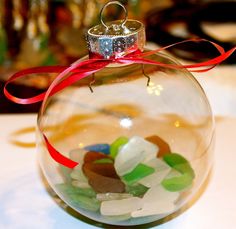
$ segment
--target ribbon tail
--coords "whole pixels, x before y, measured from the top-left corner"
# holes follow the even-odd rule
[[[50,73],[59,73],[63,71],[69,67],[67,66],[47,66],[43,67],[37,67],[31,68],[24,70],[18,72],[11,76],[7,81],[4,86],[3,90],[4,94],[6,97],[7,98],[15,103],[20,104],[31,104],[36,103],[42,101],[45,95],[45,92],[40,94],[39,95],[28,98],[20,98],[13,95],[8,91],[7,86],[12,82],[19,78],[21,78],[27,75],[31,74]]]
[[[46,102],[49,97],[56,92],[54,91],[57,90],[61,90],[66,87],[83,78],[102,69],[110,63],[106,61],[99,63],[97,67],[95,67],[96,65],[94,61],[89,61],[87,62],[81,62],[84,64],[78,63],[80,64],[74,64],[59,74],[54,80],[50,86],[47,90],[43,99],[42,105],[41,107],[40,114],[43,118],[43,116],[46,106]],[[60,164],[70,168],[74,168],[78,163],[66,157],[61,153],[55,149],[51,143],[49,141],[47,137],[43,132],[43,128],[41,126],[41,120],[39,120],[39,128],[42,134],[47,148],[49,153],[54,160]],[[81,69],[80,75],[79,73],[79,68],[82,66],[86,66],[91,63],[91,62],[95,64],[93,70],[89,69],[88,71],[84,71],[84,69]],[[75,73],[62,80],[67,74],[74,71],[76,68],[78,71]]]
[[[57,151],[50,143],[46,136],[43,133],[44,142],[45,140],[46,146],[47,148],[49,153],[54,160],[62,165],[63,165],[69,168],[73,168],[78,165],[78,163],[66,157]]]

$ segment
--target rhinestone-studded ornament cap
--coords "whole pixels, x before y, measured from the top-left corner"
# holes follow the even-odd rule
[[[123,56],[138,50],[143,51],[146,39],[145,38],[145,30],[144,26],[141,22],[134,20],[127,19],[127,12],[124,6],[120,2],[116,1],[111,1],[102,8],[100,18],[102,23],[88,30],[87,37],[88,47],[90,56],[100,56],[106,59],[114,58]],[[122,20],[113,21],[105,24],[102,19],[102,13],[106,6],[111,4],[116,4],[122,6],[126,13],[126,19]]]

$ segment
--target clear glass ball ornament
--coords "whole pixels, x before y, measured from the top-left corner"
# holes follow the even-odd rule
[[[38,124],[54,147],[65,156],[79,163],[75,168],[71,169],[63,166],[56,162],[50,155],[42,137],[42,132],[38,131],[37,142],[40,164],[44,174],[52,188],[65,203],[79,213],[93,220],[107,224],[128,226],[149,223],[162,219],[171,214],[180,211],[197,193],[209,174],[212,164],[212,157],[214,142],[214,122],[211,109],[204,91],[193,76],[185,69],[172,69],[164,67],[151,65],[131,64],[126,65],[112,64],[90,77],[86,78],[50,97],[47,102],[45,112],[38,117]],[[178,64],[174,59],[166,55],[158,53],[148,58],[165,64]]]

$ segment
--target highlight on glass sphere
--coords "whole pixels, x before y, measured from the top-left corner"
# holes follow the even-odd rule
[[[68,168],[58,163],[50,156],[41,131],[38,131],[37,146],[40,156],[40,165],[49,183],[53,189],[63,201],[76,211],[89,218],[104,223],[116,225],[137,225],[157,221],[179,210],[187,204],[199,190],[206,179],[212,165],[212,154],[214,142],[214,122],[209,104],[204,91],[192,75],[185,69],[173,69],[160,66],[136,64],[116,64],[108,65],[108,66],[91,76],[79,81],[48,99],[45,112],[39,114],[38,121],[39,126],[54,147],[65,156],[79,164],[73,168]],[[90,54],[107,58],[124,53],[129,49],[138,49],[143,50],[143,38],[139,39],[143,34],[144,30],[139,22],[131,20],[120,21],[121,27],[116,35],[107,38],[105,25],[110,28],[108,24],[98,26],[89,33],[88,38]],[[159,53],[151,55],[149,59],[168,64],[178,64],[175,60],[168,56]],[[117,48],[118,41],[128,41]],[[107,48],[96,48],[107,44]],[[100,39],[104,36],[107,40],[105,42]],[[118,22],[112,27],[117,28]],[[133,44],[129,45],[132,37]]]

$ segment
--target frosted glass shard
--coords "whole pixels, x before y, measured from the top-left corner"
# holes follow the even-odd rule
[[[128,214],[116,216],[104,216],[104,218],[110,221],[115,222],[123,221],[127,220],[131,218],[131,214],[130,213]]]
[[[171,168],[167,163],[162,160],[158,158],[154,158],[150,160],[145,162],[144,164],[145,164],[154,168],[158,171],[169,169],[170,170]]]
[[[173,212],[175,209],[175,202],[178,198],[179,197],[179,193],[166,191],[162,186],[158,185],[149,189],[145,194],[142,200],[143,202],[143,206],[140,210],[132,212],[131,215],[133,217],[137,217],[153,215],[164,214]]]
[[[90,188],[92,187],[88,184],[88,180],[87,178],[84,174],[82,170],[82,163],[78,165],[72,170],[72,171],[70,175],[72,179],[75,179],[72,181],[72,185],[76,187],[83,188]]]
[[[81,169],[76,168],[78,169],[73,169],[73,170],[70,175],[72,179],[73,179],[86,182],[87,180],[88,182],[88,180],[84,174],[82,170],[82,168],[80,165]]]
[[[133,197],[129,198],[120,200],[102,201],[101,206],[100,211],[102,215],[113,216],[122,215],[127,214],[142,208],[143,203],[141,199],[137,197]]]
[[[161,202],[159,203],[153,204],[149,206],[145,206],[142,210],[135,211],[131,213],[131,216],[135,218],[136,217],[141,217],[155,215],[170,213],[174,211],[175,209],[175,205],[172,203]]]
[[[74,182],[73,180],[71,184],[75,187],[84,188],[91,188],[91,186],[87,183],[89,182],[86,182],[74,180]]]
[[[145,205],[150,203],[157,204],[159,202],[163,202],[161,201],[168,202],[173,202],[173,203],[178,199],[179,195],[179,193],[177,192],[170,192],[164,189],[161,185],[158,185],[154,187],[149,188],[143,197],[143,201],[145,204]]]
[[[96,199],[100,201],[116,200],[119,200],[132,197],[132,195],[128,193],[99,193],[96,195]]]
[[[165,170],[161,171],[158,171],[150,175],[145,177],[140,180],[139,180],[138,184],[139,183],[147,187],[152,187],[157,185],[161,183],[162,181],[166,176],[169,172],[169,170]]]
[[[171,167],[164,162],[160,159],[159,158],[155,158],[151,160],[145,163],[145,164],[154,168],[155,168],[155,173],[154,173],[139,180],[139,183],[147,187],[152,187],[157,185],[161,183],[162,181],[171,170]]]
[[[130,172],[141,162],[145,162],[150,160],[156,157],[158,151],[158,147],[142,138],[137,136],[134,136],[129,140],[127,144],[123,145],[119,151],[115,159],[115,166],[117,173],[121,176],[122,176]]]
[[[70,159],[79,163],[80,164],[84,163],[83,162],[84,157],[87,152],[87,151],[78,148],[78,149],[71,150],[69,153],[69,155]]]

